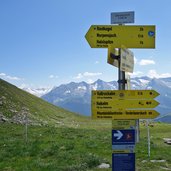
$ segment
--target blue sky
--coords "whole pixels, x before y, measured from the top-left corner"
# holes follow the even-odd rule
[[[92,82],[99,78],[105,81],[118,80],[118,70],[107,63],[107,49],[99,49],[91,48],[84,37],[86,33],[91,25],[110,25],[110,12],[116,12],[135,11],[135,23],[131,25],[156,25],[156,49],[131,49],[134,53],[136,61],[134,71],[132,77],[146,75],[152,77],[167,77],[171,76],[171,61],[170,57],[171,43],[171,21],[170,23],[171,13],[170,8],[171,4],[171,0],[145,0],[141,1],[133,0],[122,1],[108,0],[21,0],[0,0],[0,78],[4,79],[9,82],[18,86],[39,87],[51,87],[70,82],[72,81],[77,82],[83,81]]]

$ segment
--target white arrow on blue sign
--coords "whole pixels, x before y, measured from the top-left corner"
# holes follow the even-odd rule
[[[114,133],[114,138],[115,136],[117,140],[121,139],[121,138],[123,135],[121,131],[117,130],[117,133]]]
[[[125,129],[123,130],[112,130],[112,145],[134,145],[135,143],[135,130],[133,129]]]

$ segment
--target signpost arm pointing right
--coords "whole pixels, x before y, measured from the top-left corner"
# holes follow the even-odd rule
[[[115,136],[117,140],[121,139],[123,135],[121,131],[117,130],[117,133],[114,133],[114,138]]]

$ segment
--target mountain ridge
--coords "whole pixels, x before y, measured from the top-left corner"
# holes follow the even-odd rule
[[[107,82],[99,79],[93,83],[89,84],[85,82],[75,83],[74,82],[67,84],[60,85],[60,86],[53,89],[53,90],[46,94],[42,96],[43,99],[55,105],[60,106],[70,111],[90,116],[91,114],[91,90],[116,90],[118,89],[118,85],[117,81],[113,81]],[[160,102],[159,106],[154,109],[161,113],[161,115],[167,114],[167,113],[171,112],[171,77],[165,78],[150,78],[146,76],[142,77],[131,78],[131,89],[134,90],[138,90],[153,89],[160,93],[160,95],[155,99]]]

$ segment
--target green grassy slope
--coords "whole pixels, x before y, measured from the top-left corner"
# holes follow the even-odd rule
[[[25,127],[22,125],[9,124],[5,123],[6,124],[0,124],[0,170],[5,171],[42,171],[107,171],[111,171],[111,168],[107,169],[98,169],[97,166],[102,163],[106,163],[111,165],[111,128],[105,129],[102,125],[100,129],[87,129],[62,127],[56,127],[34,126],[30,125],[28,128],[28,140],[26,144],[25,139]],[[164,143],[163,138],[171,138],[171,125],[167,124],[155,124],[155,127],[150,127],[151,139],[151,155],[150,159],[148,158],[147,145],[147,132],[145,126],[141,125],[141,133],[140,142],[136,146],[136,171],[162,171],[171,169],[171,146]],[[155,163],[150,160],[155,160],[160,161]]]
[[[51,124],[55,124],[58,126],[66,125],[72,126],[73,124],[73,126],[77,125],[77,122],[84,121],[88,119],[84,117],[65,110],[61,108],[55,106],[49,103],[48,103],[41,99],[22,90],[0,79],[0,111],[5,117],[10,118],[14,117],[16,115],[25,115],[23,114],[23,110],[28,109],[30,110],[26,111],[30,120],[35,123]]]
[[[147,133],[147,128],[141,124],[140,135],[140,144],[139,142],[136,146],[136,150],[137,162],[138,168],[140,168],[144,171],[152,170],[153,171],[158,171],[171,170],[171,145],[165,144],[163,138],[170,138],[171,140],[171,124],[161,123],[154,123],[152,127],[150,127],[150,131],[151,151],[150,149],[151,153],[150,158],[148,158]],[[151,160],[157,160],[155,163],[151,162]],[[163,163],[162,161],[163,159]]]
[[[83,116],[70,112],[59,107],[57,107],[39,98],[20,89],[13,85],[12,85],[1,79],[0,80],[0,114],[2,113],[5,117],[10,118],[12,118],[16,116],[23,118],[25,114],[25,112],[28,113],[29,120],[31,120],[31,123],[34,124],[51,125],[59,127],[74,127],[89,128],[93,128],[97,127],[100,129],[101,125],[105,126],[107,128],[111,126],[111,122],[109,121],[97,121],[95,122],[91,120],[91,118]],[[29,109],[29,110],[24,111],[24,108]]]

